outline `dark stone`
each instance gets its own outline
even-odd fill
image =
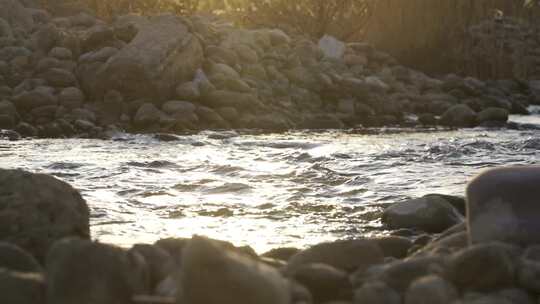
[[[168,252],[158,246],[154,245],[141,244],[137,244],[132,247],[131,251],[137,252],[139,254],[144,257],[149,269],[150,282],[150,286],[152,290],[163,280],[168,276],[175,271],[174,261]]]
[[[41,274],[31,273],[15,272],[0,268],[0,303],[13,304],[45,304],[45,280]]]
[[[4,268],[11,271],[24,272],[41,272],[42,268],[35,258],[25,251],[19,247],[13,244],[5,242],[0,242],[0,269]]]
[[[72,72],[63,69],[57,68],[52,68],[43,74],[43,78],[46,80],[49,85],[57,87],[66,87],[73,86],[78,82]]]
[[[354,304],[401,304],[401,298],[399,293],[395,290],[390,287],[385,283],[380,281],[372,281],[365,284],[360,288],[355,290],[354,295]]]
[[[301,251],[301,250],[297,248],[293,248],[286,247],[284,248],[278,248],[272,249],[261,256],[266,257],[280,260],[285,261],[289,260],[290,258],[296,254]]]
[[[376,273],[373,279],[383,281],[391,287],[399,292],[404,292],[409,286],[415,280],[428,275],[442,273],[444,268],[444,259],[437,257],[421,257],[397,261],[387,265],[383,265],[381,273]]]
[[[112,246],[79,239],[67,239],[55,243],[47,256],[46,265],[47,285],[47,303],[63,304],[76,303],[96,303],[107,304],[130,303],[133,295],[148,294],[149,286],[148,269],[143,257],[135,252],[126,251],[120,248]]]
[[[481,290],[490,290],[510,286],[514,281],[516,270],[516,260],[519,253],[515,247],[505,244],[504,243],[491,243],[474,245],[454,254],[449,261],[448,270],[449,277],[460,289]]]
[[[476,243],[487,242],[496,240],[523,245],[540,243],[540,223],[537,218],[540,213],[540,206],[537,199],[540,195],[540,166],[529,166],[527,167],[508,167],[492,169],[484,172],[471,180],[467,188],[468,216],[468,223],[471,242]]]
[[[382,250],[385,256],[385,257],[404,258],[413,244],[411,240],[407,238],[403,237],[393,236],[389,236],[387,237],[381,237],[373,239],[379,246]]]
[[[375,241],[364,239],[352,240],[337,241],[329,243],[322,243],[299,252],[290,258],[287,269],[292,270],[302,265],[313,263],[323,263],[348,272],[354,271],[358,269],[364,269],[372,265],[377,264],[382,262],[384,257],[384,253]]]
[[[443,304],[450,304],[457,300],[459,295],[455,287],[450,283],[439,276],[432,275],[420,278],[414,281],[408,289],[405,295],[405,304],[430,304],[434,303]]]
[[[472,127],[475,125],[477,117],[476,113],[469,107],[463,104],[459,104],[452,107],[445,112],[441,117],[440,122],[444,125],[455,127]]]
[[[223,246],[221,242],[217,242],[201,237],[194,236],[188,243],[183,253],[182,268],[182,283],[179,289],[184,291],[183,301],[192,304],[252,303],[267,304],[289,304],[291,297],[287,282],[278,271],[245,255],[239,253]]]
[[[457,210],[446,200],[438,196],[429,196],[396,203],[384,210],[382,218],[382,222],[393,229],[410,228],[420,229],[427,232],[439,233],[452,226],[461,222],[463,219]]]
[[[64,237],[75,236],[88,239],[90,235],[89,226],[89,211],[86,203],[78,191],[66,183],[46,174],[34,174],[20,170],[0,170],[0,188],[5,195],[0,196],[0,240],[16,244],[30,253],[40,261],[43,261],[46,254],[53,242]]]
[[[29,124],[25,122],[20,122],[15,128],[15,129],[21,136],[26,137],[33,137],[37,136],[38,132],[36,128]]]
[[[350,293],[348,296],[347,291],[350,291],[352,287],[346,272],[335,268],[325,264],[319,264],[315,263],[302,265],[295,269],[291,275],[296,281],[308,288],[312,295],[316,303],[323,303],[332,300],[345,300],[350,298]]]

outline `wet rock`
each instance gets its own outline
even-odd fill
[[[57,242],[51,249],[46,259],[46,273],[48,282],[47,291],[47,303],[67,304],[72,303],[101,303],[106,304],[129,303],[134,295],[145,294],[149,293],[148,271],[143,257],[137,253],[127,251],[113,246],[75,239],[68,239]]]
[[[404,237],[390,236],[382,237],[372,239],[379,245],[382,250],[385,256],[385,257],[404,258],[409,250],[413,245],[412,241],[409,239]]]
[[[180,112],[188,113],[192,113],[196,110],[196,106],[190,102],[185,101],[173,100],[174,101],[169,101],[165,102],[162,106],[162,110],[166,113],[170,115]]]
[[[11,116],[4,114],[0,114],[0,129],[13,129],[16,124],[15,118],[12,116]]]
[[[468,235],[466,231],[456,233],[442,237],[431,242],[426,245],[422,248],[416,251],[412,256],[422,256],[429,255],[427,256],[441,255],[445,255],[453,253],[463,249],[468,246]]]
[[[42,75],[49,85],[57,87],[65,87],[74,86],[77,81],[75,77],[72,72],[59,68],[52,68],[47,71]]]
[[[477,114],[468,106],[463,104],[459,104],[452,107],[445,112],[441,117],[440,122],[444,125],[455,127],[471,127],[475,125],[477,117]]]
[[[159,123],[163,113],[153,104],[149,103],[144,103],[135,114],[133,122],[137,127],[142,129]]]
[[[280,260],[284,261],[288,261],[291,257],[301,251],[300,249],[296,248],[289,247],[285,247],[283,248],[276,248],[269,251],[261,255],[261,256]]]
[[[148,266],[149,272],[150,286],[152,290],[156,287],[158,283],[162,281],[172,273],[174,272],[174,262],[172,258],[168,252],[161,248],[157,246],[144,244],[137,244],[132,247],[131,251],[137,252],[139,254],[144,257],[145,261]]]
[[[4,101],[0,101],[0,115],[4,115],[10,117],[13,121],[14,122],[18,122],[19,118],[19,115],[16,108],[14,104],[6,100],[2,100]]]
[[[222,90],[216,90],[202,97],[202,102],[206,105],[213,108],[226,107],[231,107],[239,109],[251,109],[256,108],[261,106],[261,103],[255,95],[247,93],[241,93]]]
[[[194,236],[188,244],[183,253],[182,282],[181,288],[184,292],[184,300],[192,304],[237,303],[286,304],[291,302],[288,284],[275,269],[224,247],[214,241],[201,237]]]
[[[515,261],[519,252],[515,247],[506,244],[496,243],[479,244],[472,246],[454,254],[449,261],[448,272],[451,280],[458,288],[473,290],[488,290],[510,286],[514,281],[516,270],[516,265]]]
[[[24,272],[41,272],[42,268],[35,258],[28,253],[17,246],[13,244],[5,242],[0,242],[0,269],[7,269],[11,271]]]
[[[365,280],[369,281],[373,279],[383,281],[391,287],[400,292],[405,292],[411,283],[420,278],[428,275],[444,273],[444,259],[437,257],[421,257],[419,258],[415,258],[404,260],[400,260],[387,265],[382,266],[381,272],[375,272],[373,278],[369,278],[369,275]]]
[[[46,54],[54,47],[60,38],[60,36],[58,28],[52,24],[48,24],[48,25],[41,27],[35,32],[32,34],[31,41],[32,49],[40,51]]]
[[[69,109],[81,108],[85,101],[85,98],[84,94],[79,88],[75,87],[70,87],[62,89],[58,96],[59,105],[63,106]]]
[[[71,50],[66,48],[60,47],[55,47],[50,50],[48,55],[53,58],[60,60],[70,60],[73,58],[73,54]]]
[[[505,289],[501,290],[496,293],[497,297],[507,300],[511,303],[516,304],[532,304],[536,303],[536,299],[534,295],[522,289],[516,288],[508,288],[510,289]]]
[[[438,233],[443,231],[448,228],[461,222],[463,218],[455,208],[445,200],[439,197],[433,196],[409,200],[393,204],[383,211],[382,222],[393,229],[408,228],[416,228],[428,232]]]
[[[19,28],[24,31],[28,32],[33,28],[34,24],[33,18],[30,10],[26,9],[20,1],[16,0],[2,0],[0,3],[0,17],[6,21],[10,24],[12,28]]]
[[[182,100],[195,101],[199,99],[201,95],[199,88],[197,84],[191,81],[190,82],[186,82],[181,84],[176,87],[176,96]]]
[[[114,39],[114,35],[113,31],[109,26],[99,24],[94,26],[89,29],[84,33],[84,37],[82,39],[82,47],[84,51],[91,51],[107,45],[111,41]]]
[[[196,114],[200,119],[203,124],[210,128],[225,129],[230,128],[230,124],[221,117],[217,112],[210,108],[202,106],[200,106],[196,108]]]
[[[302,265],[313,263],[319,263],[326,264],[345,271],[354,271],[358,269],[364,269],[372,265],[383,262],[384,254],[380,247],[373,241],[365,239],[355,240],[337,241],[329,243],[322,243],[301,251],[290,258],[287,269],[292,270]]]
[[[540,213],[536,199],[540,195],[538,185],[540,181],[540,167],[535,166],[527,167],[506,167],[488,170],[471,180],[467,187],[468,217],[468,223],[471,242],[476,243],[487,242],[496,240],[523,245],[533,244],[540,242],[540,224],[537,218]]]
[[[132,23],[127,22],[129,23],[120,24],[116,24],[114,27],[114,33],[115,37],[125,42],[125,43],[129,43],[134,39],[138,32],[138,30],[136,26]]]
[[[17,95],[13,97],[13,101],[18,110],[22,113],[27,112],[35,108],[42,106],[57,105],[57,100],[50,91],[41,88],[37,88],[31,91],[26,91]]]
[[[96,73],[95,83],[87,83],[88,87],[94,92],[105,92],[110,89],[114,89],[120,92],[128,99],[143,98],[164,99],[170,97],[174,94],[175,86],[183,81],[191,80],[202,61],[202,50],[198,41],[190,34],[180,18],[170,15],[165,15],[150,18],[146,24],[141,26],[135,38],[107,61]]]
[[[181,265],[182,255],[184,249],[188,243],[190,239],[184,238],[167,238],[156,241],[154,245],[166,251],[173,259],[177,266]]]
[[[320,115],[307,115],[297,126],[298,128],[303,129],[341,129],[345,127],[344,123],[337,116],[329,114],[324,114]]]
[[[26,137],[33,137],[37,136],[38,132],[36,128],[29,124],[25,122],[20,122],[15,128],[15,129],[21,136]]]
[[[0,240],[13,243],[28,251],[39,260],[43,261],[46,253],[54,241],[64,237],[75,236],[83,238],[89,238],[89,211],[87,206],[78,191],[67,184],[51,176],[31,173],[20,170],[0,170],[0,188],[5,195],[0,196],[0,205],[4,207],[0,211]]]
[[[465,198],[461,196],[457,196],[432,193],[434,194],[428,194],[423,197],[428,198],[430,198],[429,199],[437,197],[445,200],[453,206],[458,212],[464,216],[466,215],[466,205]]]
[[[42,275],[37,273],[29,273],[9,271],[5,269],[0,269],[0,290],[2,291],[0,294],[0,303],[27,304],[45,304],[45,281]]]
[[[433,304],[431,303],[449,304],[458,299],[458,291],[452,284],[438,276],[432,275],[430,276],[423,277],[414,281],[408,289],[405,295],[405,304]]]
[[[366,303],[375,304],[401,304],[401,297],[399,293],[393,289],[383,282],[379,281],[373,281],[365,284],[360,288],[354,291],[354,304],[362,304]]]
[[[485,109],[478,113],[477,120],[479,124],[481,124],[487,122],[504,122],[508,121],[509,113],[507,109],[491,107],[486,109]]]
[[[350,297],[347,293],[352,288],[346,272],[327,265],[314,263],[302,265],[293,271],[291,277],[306,287],[311,293],[316,303],[323,303],[331,300],[346,299]]]

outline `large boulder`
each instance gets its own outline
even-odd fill
[[[30,10],[26,9],[23,5],[20,0],[0,0],[0,18],[4,19],[10,24],[12,28],[18,28],[24,31],[30,31],[34,24],[33,18]]]
[[[0,240],[16,244],[35,256],[38,260],[43,261],[46,254],[52,243],[59,239],[72,236],[88,239],[90,235],[89,226],[89,211],[86,203],[78,191],[66,183],[48,175],[31,173],[20,170],[2,170],[0,172],[0,226]]]
[[[461,222],[463,218],[459,212],[446,200],[438,196],[425,196],[425,197],[398,202],[385,209],[381,220],[392,229],[411,228],[419,229],[427,232],[438,233],[443,231]]]
[[[448,126],[455,127],[471,127],[475,125],[477,117],[477,114],[468,106],[463,104],[459,104],[452,107],[445,111],[441,117],[441,123]]]
[[[132,296],[148,293],[149,283],[149,276],[147,266],[144,259],[139,253],[112,246],[79,239],[67,239],[58,242],[52,247],[47,257],[46,264],[47,286],[47,303],[64,304],[78,303],[83,304],[99,303],[104,304],[131,303]]]
[[[540,205],[537,200],[540,195],[540,166],[529,166],[527,167],[505,167],[488,170],[471,180],[467,188],[467,200],[468,224],[471,243],[478,243],[487,242],[496,240],[518,244],[535,244],[540,242],[540,223],[538,219],[540,212]]]
[[[146,23],[141,22],[138,33],[133,40],[114,55],[98,70],[93,84],[88,84],[84,87],[89,87],[98,95],[102,94],[108,90],[113,89],[122,93],[127,99],[144,98],[154,98],[163,99],[173,96],[176,85],[192,79],[196,70],[200,67],[203,56],[202,48],[198,41],[189,31],[180,18],[170,15],[164,15],[149,18]]]
[[[191,304],[222,304],[245,303],[274,304],[287,304],[291,302],[289,288],[287,282],[277,270],[223,245],[219,242],[196,236],[189,242],[184,250],[182,262],[181,286],[179,289],[184,291],[184,301]]]

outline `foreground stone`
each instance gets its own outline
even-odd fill
[[[28,251],[40,261],[44,261],[44,257],[52,244],[63,237],[77,237],[88,239],[90,235],[89,226],[89,211],[86,203],[78,191],[66,183],[48,175],[31,173],[20,170],[10,170],[0,169],[0,223],[0,240],[13,243]]]
[[[106,304],[131,303],[132,297],[139,294],[147,294],[149,290],[149,274],[144,258],[136,252],[129,252],[113,246],[75,239],[70,239],[57,242],[48,254],[46,262],[47,285],[47,303],[64,304],[78,303],[83,304],[92,304],[97,303]]]
[[[529,166],[527,167],[506,167],[489,170],[479,175],[470,182],[467,188],[468,214],[468,224],[471,243],[487,242],[495,240],[523,245],[540,243],[540,223],[538,219],[540,212],[540,204],[537,203],[540,196],[540,166]]]
[[[0,303],[27,304],[40,304],[45,303],[45,281],[42,275],[37,273],[32,273],[16,272],[0,269]]]
[[[239,253],[223,247],[218,243],[209,239],[194,236],[183,251],[182,284],[181,289],[184,293],[184,300],[191,304],[222,304],[245,303],[276,304],[286,304],[291,302],[288,284],[276,270]]]

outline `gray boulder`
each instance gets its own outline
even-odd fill
[[[42,268],[35,258],[25,251],[19,247],[13,244],[5,242],[0,242],[0,269],[4,268],[11,271],[24,272],[41,272]]]
[[[119,90],[127,99],[142,98],[153,98],[164,99],[173,96],[176,84],[192,79],[196,70],[200,67],[203,55],[200,44],[189,31],[180,18],[170,15],[150,17],[145,25],[141,25],[137,34],[133,40],[114,55],[97,71],[95,82],[86,85],[99,95],[111,89]]]
[[[96,303],[105,304],[130,303],[133,295],[148,294],[149,284],[148,269],[143,257],[135,252],[129,252],[117,247],[78,239],[68,239],[57,242],[52,248],[47,256],[46,264],[47,286],[47,303],[64,304],[78,303],[83,304],[92,304]]]
[[[462,215],[447,201],[441,197],[435,196],[426,196],[421,198],[408,200],[396,203],[384,210],[382,218],[383,223],[393,229],[410,228],[414,228],[429,232],[438,233],[463,221]]]
[[[77,81],[73,73],[67,70],[59,68],[51,68],[42,75],[49,85],[57,87],[67,87],[75,85]]]
[[[450,304],[457,300],[459,295],[457,289],[450,283],[441,277],[435,275],[425,276],[414,281],[408,289],[405,295],[405,304],[430,304],[435,303],[446,304]]]
[[[45,304],[45,280],[42,274],[34,273],[15,272],[0,268],[0,303],[27,304]]]
[[[192,113],[196,110],[196,106],[190,102],[178,100],[171,100],[173,101],[168,101],[163,104],[162,106],[162,110],[166,113],[170,115],[180,112],[188,113]]]
[[[485,109],[478,113],[477,120],[478,123],[481,124],[487,122],[500,122],[504,123],[508,121],[509,113],[510,112],[506,109],[502,108],[491,107],[486,109]]]
[[[468,247],[454,254],[450,259],[448,265],[448,276],[455,285],[459,288],[482,291],[505,287],[512,285],[516,276],[517,262],[520,253],[518,248],[503,243],[493,242],[494,243],[479,244]]]
[[[160,121],[163,114],[154,104],[148,103],[143,103],[137,111],[134,117],[133,121],[136,127],[140,128],[144,128],[159,124]]]
[[[58,96],[59,105],[63,106],[69,109],[81,108],[84,103],[85,99],[85,97],[83,93],[79,88],[75,87],[70,87],[62,89],[62,90]]]
[[[201,237],[194,236],[184,249],[181,274],[181,285],[179,289],[184,291],[184,300],[191,304],[225,304],[248,303],[271,304],[287,304],[291,302],[291,298],[287,282],[277,270],[266,265],[236,251],[225,247],[221,243]]]
[[[198,85],[194,82],[193,81],[189,81],[181,84],[176,87],[176,96],[182,100],[195,101],[199,99],[201,95]]]
[[[43,261],[46,254],[52,243],[61,238],[71,236],[85,238],[89,238],[90,234],[89,227],[89,211],[86,203],[78,191],[66,183],[48,175],[31,173],[20,170],[0,170],[0,189],[9,195],[0,196],[0,216],[2,224],[0,228],[0,240],[13,243],[19,246],[35,256],[38,260]]]
[[[444,125],[455,127],[471,127],[475,125],[477,117],[477,114],[468,106],[463,104],[459,104],[452,107],[442,114],[440,121]]]
[[[4,19],[10,24],[12,28],[17,28],[27,32],[31,30],[34,24],[33,18],[31,12],[22,5],[21,1],[15,0],[0,0],[0,18]]]
[[[261,106],[261,102],[259,100],[254,94],[246,93],[241,93],[222,90],[216,90],[211,92],[202,98],[202,102],[206,105],[213,108],[226,107],[231,107],[243,110],[257,108]]]
[[[328,265],[314,263],[300,266],[292,273],[291,277],[306,287],[311,293],[316,303],[323,303],[328,301],[341,299],[345,300],[347,295],[346,291],[351,290],[351,284],[345,271],[337,269]]]
[[[354,304],[363,304],[367,303],[374,304],[401,304],[401,297],[399,293],[395,290],[390,287],[385,283],[380,281],[373,281],[365,284],[360,288],[355,290],[354,295]]]
[[[540,166],[529,166],[525,167],[505,167],[488,170],[482,173],[470,181],[467,187],[468,224],[471,243],[479,243],[497,240],[522,245],[535,244],[540,242],[540,223],[537,218],[540,213],[540,206],[537,201],[540,194]]]

